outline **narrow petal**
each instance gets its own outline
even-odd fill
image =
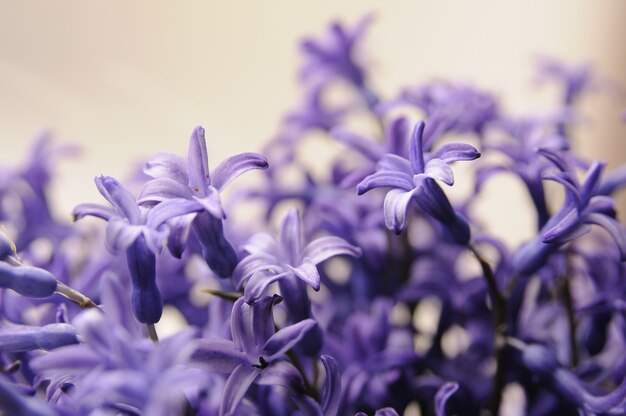
[[[84,203],[75,207],[72,212],[72,220],[76,221],[86,216],[92,216],[103,219],[108,221],[113,214],[114,216],[114,210],[111,208],[103,205],[90,203]]]
[[[393,189],[388,192],[384,200],[384,206],[383,208],[386,227],[390,230],[399,235],[407,226],[406,219],[407,210],[412,199],[414,191],[405,192],[398,189]]]
[[[205,208],[195,200],[181,199],[171,199],[158,204],[149,210],[147,217],[147,226],[154,229],[158,228],[162,224],[171,219],[196,212],[200,212]]]
[[[597,214],[590,214],[585,217],[585,222],[586,222],[598,225],[604,228],[611,236],[617,245],[620,255],[622,261],[626,261],[626,232],[621,224],[617,221],[611,218],[601,214]]]
[[[426,175],[434,179],[440,180],[448,185],[452,186],[454,183],[454,178],[452,170],[447,164],[446,162],[440,159],[431,159],[426,165],[425,171],[425,175]]]
[[[360,256],[362,252],[361,249],[350,244],[340,237],[332,236],[324,236],[311,241],[305,248],[302,254],[303,258],[309,258],[312,263],[316,265],[332,257],[339,255],[347,255],[356,257]]]
[[[251,278],[249,279],[244,291],[244,297],[247,303],[253,303],[262,296],[265,290],[269,285],[278,280],[285,277],[287,274],[285,273],[273,274],[260,271],[253,274]]]
[[[210,177],[208,165],[208,157],[205,138],[205,131],[201,126],[197,126],[194,130],[190,138],[188,154],[188,165],[189,187],[196,193],[201,196],[205,195],[206,190],[210,184]]]
[[[398,117],[389,123],[386,133],[386,140],[385,142],[388,153],[397,154],[399,155],[405,153],[406,143],[406,139],[408,135],[408,120],[404,117]],[[379,158],[375,160],[381,159]]]
[[[435,410],[437,416],[446,416],[445,408],[447,402],[452,395],[457,391],[459,387],[458,383],[454,382],[447,382],[440,387],[437,392],[435,396]]]
[[[191,360],[200,362],[207,365],[213,371],[224,374],[230,374],[240,365],[244,364],[249,365],[248,359],[244,353],[238,350],[234,342],[228,340],[218,339],[202,339],[194,351],[191,356]]]
[[[213,172],[212,184],[219,192],[223,189],[233,180],[246,171],[253,169],[265,169],[269,166],[266,158],[261,155],[256,153],[249,152],[247,153],[242,153],[231,157],[223,161]]]
[[[441,146],[430,154],[430,159],[440,159],[447,163],[458,161],[470,161],[479,158],[481,155],[476,148],[468,144],[462,143],[449,143]]]
[[[257,254],[253,254],[245,257],[238,263],[233,272],[232,278],[236,288],[240,290],[244,283],[256,273],[262,271],[269,271],[271,270],[278,271],[282,269],[277,265],[277,261],[275,257],[261,253]]]
[[[584,214],[589,213],[597,213],[605,215],[614,218],[616,215],[615,207],[615,203],[614,199],[608,196],[600,195],[596,195],[589,199],[586,207],[583,212]]]
[[[226,217],[222,207],[221,201],[218,193],[214,188],[208,192],[208,195],[202,198],[194,197],[193,199],[201,205],[207,211],[213,216],[218,219],[222,219]]]
[[[253,304],[253,319],[252,323],[254,330],[255,339],[258,350],[261,351],[265,343],[276,331],[273,315],[273,310],[274,306],[283,301],[283,297],[277,295],[263,297]]]
[[[270,362],[276,359],[294,347],[312,330],[318,325],[314,319],[306,319],[295,324],[283,328],[278,331],[268,339],[263,348],[263,354],[268,362]]]
[[[606,163],[601,161],[596,161],[588,170],[584,179],[583,184],[581,190],[581,201],[584,205],[595,194],[600,185],[600,177],[602,172],[606,165]]]
[[[320,277],[317,268],[313,262],[309,259],[305,258],[302,264],[295,268],[288,265],[289,270],[295,274],[299,278],[309,285],[315,290],[319,290],[320,286]]]
[[[324,366],[326,375],[322,395],[322,409],[325,415],[337,415],[338,413],[341,399],[341,376],[336,362],[330,355],[321,355],[320,359]]]
[[[288,262],[291,264],[299,264],[302,240],[301,220],[297,209],[291,208],[284,217],[281,223],[279,233],[279,241],[281,247],[289,258]]]
[[[231,328],[232,338],[239,350],[244,352],[249,357],[254,357],[258,354],[258,350],[256,347],[254,332],[252,325],[253,321],[252,310],[252,306],[248,305],[243,298],[239,298],[233,305],[231,316]]]
[[[160,202],[175,198],[190,199],[192,194],[187,185],[170,178],[158,178],[149,181],[140,189],[137,201],[139,204],[154,203]]]
[[[248,364],[238,365],[230,375],[225,385],[219,410],[219,416],[234,415],[239,404],[256,378],[260,375],[261,371],[258,369]]]
[[[286,361],[277,361],[262,371],[260,377],[256,380],[257,384],[263,385],[284,387],[292,391],[298,392],[303,390],[303,383],[301,374],[292,364]]]
[[[564,216],[562,220],[552,227],[543,233],[543,243],[564,243],[581,235],[577,230],[582,224],[577,211],[573,208],[568,214]],[[588,227],[584,229],[588,231]]]
[[[411,176],[403,172],[397,171],[380,170],[362,180],[357,186],[357,193],[360,195],[372,189],[380,187],[388,187],[402,189],[407,191],[412,189],[414,187]]]
[[[377,165],[377,170],[397,171],[402,172],[406,174],[410,177],[415,173],[412,169],[410,162],[406,159],[398,155],[392,154],[386,154],[378,161]]]
[[[424,121],[419,121],[415,126],[412,135],[410,143],[409,152],[409,158],[413,172],[414,173],[423,173],[424,171],[423,137],[425,125]]]
[[[140,224],[141,216],[135,199],[131,193],[127,190],[114,178],[106,176],[95,177],[96,186],[104,197],[113,205],[133,224]]]
[[[160,152],[155,155],[144,165],[143,172],[147,175],[154,178],[168,178],[174,180],[183,185],[188,186],[189,182],[187,171],[187,167],[185,159],[177,155],[164,152]]]

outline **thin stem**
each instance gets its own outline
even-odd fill
[[[494,377],[494,381],[492,395],[491,411],[493,415],[497,415],[501,404],[503,390],[506,380],[506,356],[505,352],[507,333],[508,332],[506,320],[506,299],[500,290],[496,279],[492,269],[488,262],[482,256],[475,247],[470,244],[468,246],[479,262],[485,278],[493,308],[494,338],[494,346],[496,358],[496,371]]]
[[[57,281],[57,286],[55,291],[61,295],[65,297],[83,309],[90,308],[96,308],[97,304],[88,297],[82,293],[59,281]]]
[[[156,329],[155,324],[151,323],[147,323],[146,325],[148,332],[149,338],[156,343],[160,342],[159,341],[158,335]]]

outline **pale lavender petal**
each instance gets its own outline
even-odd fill
[[[458,161],[470,161],[479,158],[481,155],[476,148],[468,144],[462,143],[447,143],[434,150],[430,155],[430,159],[440,159],[447,163]]]
[[[245,354],[237,349],[237,347],[233,341],[220,339],[202,339],[194,351],[191,356],[191,360],[200,362],[206,365],[213,371],[224,374],[230,374],[240,365],[250,365]]]
[[[314,319],[306,319],[295,324],[283,328],[278,331],[268,339],[263,348],[263,353],[267,361],[270,362],[276,359],[294,347],[312,330],[318,325]]]
[[[125,219],[116,216],[111,218],[107,224],[105,231],[105,246],[110,252],[114,254],[126,249],[137,239],[142,232],[142,226],[129,224]]]
[[[205,131],[201,126],[197,126],[194,130],[190,138],[188,154],[188,164],[189,186],[196,194],[204,196],[207,189],[211,182],[210,177],[208,163],[208,157],[205,138]]]
[[[260,271],[274,270],[279,271],[282,269],[277,264],[277,260],[275,257],[261,253],[258,254],[252,254],[244,258],[238,263],[233,272],[232,279],[237,289],[240,290],[244,283],[254,274]]]
[[[252,169],[265,169],[269,166],[266,158],[261,155],[256,153],[249,152],[247,153],[242,153],[231,157],[223,161],[213,172],[212,185],[219,191],[225,188],[230,182],[243,173]]]
[[[277,242],[274,237],[267,233],[255,233],[242,247],[242,249],[251,254],[263,254],[275,252],[277,246]]]
[[[171,219],[203,210],[203,206],[194,200],[180,199],[172,199],[160,203],[149,210],[147,217],[147,226],[154,229],[158,228],[162,224]]]
[[[230,375],[225,385],[219,410],[219,416],[234,415],[239,404],[256,378],[260,375],[260,370],[248,364],[244,364],[235,368],[235,369]]]
[[[581,234],[575,232],[576,228],[582,225],[577,211],[573,209],[560,221],[553,227],[543,233],[543,242],[547,243],[558,242],[565,242],[571,240],[572,238],[580,236]]]
[[[393,189],[388,192],[384,200],[384,207],[383,207],[385,222],[387,228],[397,234],[403,231],[407,227],[406,216],[409,205],[413,197],[414,191],[405,192],[398,189]]]
[[[428,176],[434,179],[440,180],[450,186],[454,184],[454,178],[452,170],[448,164],[444,161],[440,159],[431,159],[426,165],[424,173]]]
[[[111,208],[103,205],[91,203],[83,203],[75,207],[72,212],[72,220],[76,221],[86,216],[92,216],[103,219],[108,221],[113,214],[114,216],[114,210]]]
[[[267,273],[262,271],[260,271],[253,274],[251,278],[249,279],[244,291],[244,297],[247,303],[251,303],[255,301],[261,297],[268,286],[274,282],[286,276],[286,273],[274,274]]]
[[[341,399],[341,376],[336,362],[330,355],[321,355],[320,358],[325,369],[326,377],[324,383],[322,399],[322,408],[325,415],[337,415],[338,413]]]
[[[97,353],[90,349],[85,348],[84,345],[79,344],[62,347],[56,350],[52,353],[45,354],[34,358],[29,363],[29,367],[38,373],[42,373],[48,375],[54,375],[60,371],[78,373],[90,371],[100,364],[101,358]]]
[[[220,198],[218,193],[214,188],[209,191],[207,196],[202,198],[194,197],[192,198],[197,202],[207,211],[216,218],[221,219],[225,218],[225,214],[223,210]]]
[[[151,158],[144,166],[143,171],[145,174],[154,178],[168,178],[174,180],[183,185],[188,186],[189,181],[187,173],[187,168],[185,159],[177,155],[164,152],[160,152]]]
[[[309,258],[312,263],[316,265],[332,257],[339,255],[347,255],[357,257],[361,255],[362,253],[361,249],[350,244],[340,237],[332,236],[324,236],[311,241],[305,248],[302,253],[303,258]]]
[[[445,408],[447,402],[452,395],[457,391],[459,387],[458,383],[454,382],[447,382],[440,387],[437,392],[435,396],[435,408],[437,416],[446,416]]]
[[[350,148],[357,151],[368,159],[374,162],[378,161],[385,153],[380,144],[373,140],[364,137],[341,128],[331,130],[331,135],[340,142]]]
[[[279,241],[281,246],[285,253],[289,258],[289,264],[298,264],[300,259],[302,233],[301,228],[301,220],[297,209],[291,207],[284,217],[281,223],[279,233]]]
[[[424,173],[424,161],[423,138],[425,123],[422,121],[420,121],[415,125],[410,142],[409,153],[409,158],[411,166],[413,173]]]
[[[319,290],[320,286],[320,278],[319,273],[316,266],[310,259],[305,258],[302,264],[295,268],[291,266],[287,265],[290,271],[292,272],[299,278],[309,285],[315,290]]]
[[[187,185],[184,185],[174,179],[168,178],[158,178],[149,181],[140,189],[137,201],[140,204],[160,202],[175,198],[190,199],[192,194]]]
[[[103,196],[123,214],[133,224],[139,224],[141,220],[141,215],[135,199],[131,193],[127,190],[114,178],[106,176],[95,177],[95,182],[97,187]]]
[[[243,298],[240,298],[234,303],[231,314],[231,328],[232,338],[239,350],[247,354],[248,357],[254,357],[257,353],[254,331],[252,325],[253,320],[252,313],[252,307],[246,303]]]
[[[363,179],[357,186],[357,193],[360,195],[372,189],[380,187],[387,187],[403,189],[407,191],[413,189],[414,187],[411,176],[403,172],[383,170],[384,171],[379,171]]]
[[[585,222],[586,222],[598,225],[604,228],[611,236],[617,245],[622,262],[626,260],[626,232],[621,224],[617,221],[605,215],[592,213],[585,217]]]

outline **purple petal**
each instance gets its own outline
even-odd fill
[[[81,344],[62,347],[56,350],[52,353],[41,355],[31,360],[29,364],[32,369],[38,373],[41,373],[53,375],[61,371],[66,371],[75,373],[83,371],[90,371],[100,364],[101,357],[97,353]]]
[[[218,193],[214,188],[209,190],[208,195],[203,198],[194,197],[193,199],[197,202],[207,211],[213,216],[218,219],[222,219],[226,217],[222,207],[220,198]]]
[[[361,249],[350,244],[340,237],[332,236],[324,236],[311,241],[305,248],[302,254],[303,258],[309,258],[312,263],[316,265],[332,257],[339,255],[348,255],[356,257],[360,256],[362,253]]]
[[[393,408],[389,407],[385,407],[385,408],[378,409],[374,414],[374,416],[399,416],[398,414]]]
[[[263,354],[268,362],[270,362],[276,359],[294,347],[312,330],[318,325],[314,319],[306,319],[295,324],[283,328],[278,331],[268,339],[263,348]]]
[[[136,202],[140,204],[160,202],[175,198],[189,199],[193,196],[187,185],[184,185],[174,179],[168,178],[158,178],[148,181],[141,189]]]
[[[188,164],[189,186],[196,194],[204,196],[207,189],[211,182],[208,165],[208,158],[205,137],[205,131],[201,126],[197,126],[194,130],[190,138],[188,154]]]
[[[175,257],[180,259],[184,250],[185,250],[192,224],[195,217],[195,213],[193,213],[173,218],[167,221],[170,230],[167,240],[167,246],[171,254]]]
[[[279,279],[284,278],[287,274],[285,273],[273,274],[260,271],[255,273],[254,273],[248,281],[244,291],[244,295],[246,302],[251,303],[255,301],[261,297],[268,286]]]
[[[107,224],[105,231],[105,246],[111,253],[115,254],[122,250],[127,249],[139,236],[142,232],[143,226],[129,224],[128,221],[116,216],[111,218]]]
[[[409,158],[413,172],[414,173],[423,173],[424,171],[423,137],[425,125],[424,121],[419,121],[415,126],[412,135],[410,143],[409,154]]]
[[[325,369],[326,377],[324,383],[322,399],[322,408],[325,415],[334,415],[338,414],[339,407],[341,399],[341,378],[336,361],[331,356],[325,355],[321,355],[320,359]]]
[[[145,174],[154,178],[169,178],[185,186],[188,186],[189,182],[186,163],[185,159],[175,154],[162,152],[158,153],[145,164],[143,170]]]
[[[260,370],[248,364],[238,365],[230,375],[225,385],[219,410],[219,415],[233,415],[239,404],[256,378],[261,374]]]
[[[291,272],[292,272],[299,278],[309,285],[315,290],[319,290],[320,286],[320,277],[317,268],[313,262],[309,259],[305,258],[302,264],[296,268],[288,265],[287,266]]]
[[[284,217],[281,223],[279,233],[279,242],[285,253],[289,258],[288,262],[291,264],[298,264],[301,250],[302,239],[301,222],[299,214],[297,209],[291,208]]]
[[[617,245],[620,255],[622,261],[626,261],[626,232],[621,224],[617,221],[605,215],[592,213],[587,215],[585,218],[585,222],[586,222],[598,225],[604,228],[611,236]]]
[[[198,202],[194,200],[182,199],[172,199],[160,203],[149,210],[147,217],[147,225],[149,228],[156,229],[162,224],[171,219],[196,212],[199,212],[203,210],[203,206]]]
[[[273,310],[274,306],[282,301],[282,297],[276,295],[271,296],[267,296],[254,303],[253,307],[253,319],[252,323],[254,330],[255,340],[258,350],[261,351],[263,346],[268,339],[274,334],[276,330],[273,317]]]
[[[268,165],[266,158],[256,153],[249,152],[247,153],[242,153],[231,157],[225,160],[217,167],[213,173],[212,185],[219,191],[226,187],[231,181],[246,171],[253,169],[266,169]]]
[[[270,234],[266,233],[256,233],[243,245],[242,249],[246,251],[251,254],[266,254],[273,253],[276,249],[277,243],[275,239]]]
[[[446,162],[440,159],[432,159],[426,164],[425,173],[426,175],[434,179],[440,180],[450,186],[454,184],[454,178],[452,170],[447,164]]]
[[[397,234],[401,233],[407,226],[406,216],[409,205],[413,197],[414,191],[405,192],[398,189],[394,189],[388,192],[384,200],[384,206],[383,208],[386,227],[390,230]]]
[[[386,148],[388,153],[397,154],[399,155],[405,153],[406,140],[408,129],[408,122],[406,118],[402,117],[398,117],[389,123],[386,133]],[[375,160],[381,159],[379,158]]]
[[[232,338],[238,349],[246,353],[248,357],[255,357],[258,353],[255,340],[254,331],[252,325],[253,319],[251,306],[247,304],[243,298],[239,298],[233,305],[231,316],[231,328]]]
[[[590,198],[588,202],[586,207],[583,212],[586,213],[598,213],[606,215],[613,217],[615,216],[615,202],[613,198],[608,196],[602,195],[597,195]]]
[[[473,146],[463,143],[449,143],[441,146],[430,154],[430,159],[440,159],[447,163],[458,161],[470,161],[478,158],[482,155]]]
[[[303,383],[301,374],[292,364],[286,361],[278,361],[263,370],[260,377],[256,380],[257,384],[263,385],[284,387],[293,391],[301,391],[303,388]]]
[[[414,187],[411,176],[403,172],[383,170],[375,173],[367,177],[357,185],[357,193],[360,195],[372,189],[380,187],[387,187],[403,189],[407,191],[413,189]]]
[[[201,362],[209,367],[213,371],[224,374],[230,374],[240,365],[249,365],[248,359],[244,353],[238,350],[234,342],[228,340],[218,339],[202,339],[194,351],[191,356],[191,360]]]
[[[582,225],[577,211],[573,209],[567,214],[556,225],[544,232],[542,241],[545,243],[554,243],[556,242],[563,243],[583,234],[576,233],[576,229]]]
[[[266,271],[271,269],[280,270],[281,268],[277,264],[277,259],[273,256],[267,255],[263,253],[251,254],[240,261],[233,272],[232,278],[236,288],[240,290],[244,283],[256,273],[262,271]]]
[[[459,387],[458,383],[454,382],[447,382],[440,387],[437,392],[435,396],[435,407],[437,416],[446,416],[445,408],[447,402],[452,395],[457,391]]]
[[[606,162],[596,161],[588,170],[584,179],[581,191],[580,191],[582,203],[586,203],[596,192],[600,185],[600,177],[604,168],[606,167]]]
[[[133,224],[139,224],[141,220],[140,212],[135,199],[130,192],[123,187],[116,179],[106,176],[95,177],[96,185],[101,194],[125,216]]]
[[[88,203],[84,203],[75,207],[72,212],[72,220],[76,221],[86,216],[92,216],[103,219],[108,221],[113,214],[114,214],[114,210],[109,207],[98,204]]]
[[[340,128],[331,130],[331,135],[341,143],[354,150],[355,150],[371,161],[376,162],[385,154],[380,144],[373,140],[364,137]]]

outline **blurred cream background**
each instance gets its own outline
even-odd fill
[[[343,1],[208,1],[162,2],[0,1],[0,163],[16,164],[25,157],[32,139],[45,129],[53,129],[59,142],[75,142],[86,148],[82,158],[64,162],[55,186],[60,199],[58,213],[65,216],[77,202],[100,201],[91,178],[99,173],[124,178],[134,165],[161,150],[185,155],[189,133],[199,123],[206,128],[212,166],[233,153],[259,149],[276,130],[281,116],[298,101],[296,74],[298,66],[297,42],[305,34],[322,34],[334,17],[351,24],[371,10],[377,15],[365,45],[366,56],[375,69],[373,83],[384,98],[396,93],[400,86],[436,78],[470,82],[496,92],[507,109],[517,113],[550,109],[555,92],[532,86],[533,60],[540,53],[572,63],[591,62],[599,73],[626,86],[626,2],[621,0],[487,1],[407,1],[385,2],[357,0]],[[599,96],[588,99],[585,107],[593,117],[581,128],[580,147],[587,156],[611,161],[611,168],[626,159],[626,126],[619,122],[625,99]],[[509,232],[516,210],[507,210],[505,215],[493,219],[495,233]],[[505,199],[496,191],[490,190],[492,200],[517,206],[521,198]]]

